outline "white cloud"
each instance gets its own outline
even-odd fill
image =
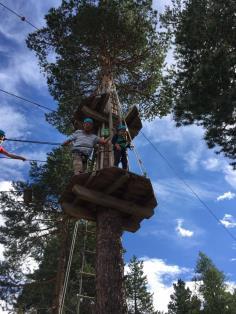
[[[9,106],[3,105],[1,104],[0,110],[1,124],[1,129],[3,129],[6,133],[7,137],[11,138],[12,137],[22,136],[27,128],[29,127],[27,124],[26,119],[24,116],[12,107],[8,105]]]
[[[194,232],[190,230],[186,229],[182,227],[184,220],[182,219],[177,219],[177,225],[176,230],[179,236],[180,235],[182,237],[192,237],[194,234]]]
[[[1,181],[0,184],[0,191],[9,191],[12,187],[12,182],[10,181]]]
[[[210,158],[203,161],[202,160],[202,164],[206,170],[213,171],[219,171],[223,173],[224,175],[225,181],[235,189],[236,189],[236,171],[227,163],[229,162],[222,157],[218,159],[214,158]]]
[[[171,202],[176,199],[179,199],[188,201],[192,200],[196,200],[196,198],[191,190],[179,179],[171,178],[165,179],[160,179],[156,182],[153,182],[153,187],[155,192],[159,199],[166,200]],[[212,189],[212,186],[204,182],[185,180],[187,185],[191,186],[192,190],[199,195],[202,199],[216,199],[218,193]]]
[[[230,200],[234,199],[236,196],[236,194],[229,191],[230,192],[225,192],[225,193],[217,197],[217,201]]]
[[[199,286],[199,282],[197,282],[186,280],[186,278],[193,278],[193,270],[189,268],[183,267],[176,265],[172,265],[168,264],[162,259],[144,257],[139,259],[143,261],[143,266],[144,273],[147,277],[149,291],[153,294],[154,308],[157,310],[166,312],[168,308],[168,304],[170,300],[170,295],[174,292],[173,285],[180,278],[185,281],[187,287],[191,290],[193,294],[197,294],[200,299],[202,299],[198,292]],[[235,287],[236,289],[236,282],[226,282],[228,291],[232,292]],[[126,273],[128,271],[128,267],[126,265],[125,269]]]
[[[196,171],[198,168],[200,159],[201,159],[203,151],[203,145],[198,145],[195,149],[190,151],[185,154],[183,158],[185,161],[187,165],[186,169],[192,171]]]
[[[236,171],[234,170],[233,169],[230,165],[226,165],[224,168],[225,179],[235,190],[236,188]]]
[[[144,272],[147,278],[149,284],[150,290],[154,295],[154,304],[155,308],[162,311],[166,311],[170,299],[170,295],[173,291],[172,284],[182,275],[191,273],[190,269],[176,265],[171,265],[167,264],[164,260],[160,259],[152,258],[153,259],[145,258],[141,258],[144,262]]]
[[[201,127],[194,125],[182,127],[176,127],[171,114],[167,116],[162,118],[157,118],[150,122],[145,121],[143,124],[144,128],[144,132],[152,141],[156,143],[165,142],[172,142],[179,145],[185,146],[191,143],[195,146],[194,142],[202,140],[204,134],[204,130]]]
[[[232,262],[236,261],[236,258],[231,258],[230,261]]]
[[[227,228],[232,228],[236,227],[236,221],[233,216],[229,214],[225,214],[223,218],[223,219],[220,220],[221,223]]]
[[[221,161],[219,159],[215,158],[209,158],[206,160],[202,161],[202,163],[205,169],[211,171],[215,171],[220,170],[221,166]]]

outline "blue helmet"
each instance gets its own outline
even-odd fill
[[[119,126],[118,124],[117,130],[126,130],[126,126],[121,124]]]
[[[89,123],[93,124],[94,122],[92,118],[85,118],[83,122],[85,123]]]
[[[0,136],[4,136],[5,138],[6,135],[4,131],[2,130],[0,130]]]

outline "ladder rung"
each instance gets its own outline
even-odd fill
[[[94,273],[80,272],[80,274],[87,276],[95,277],[96,275]]]
[[[96,254],[96,251],[85,250],[85,253],[94,254]]]
[[[90,231],[88,230],[84,232],[87,232],[85,233],[96,234],[96,232],[94,231]]]
[[[79,233],[83,233],[86,234],[84,233],[92,234],[96,234],[96,231],[94,231],[86,230],[88,231],[84,230],[79,230]]]
[[[84,295],[77,294],[77,296],[81,298],[83,298],[87,299],[85,298],[89,299],[93,299],[94,301],[95,297],[88,296]]]

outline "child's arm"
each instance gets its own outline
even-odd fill
[[[12,154],[5,151],[1,153],[3,154],[10,158],[14,159],[18,159],[24,161],[26,161],[26,158],[21,156]]]
[[[102,138],[99,139],[98,144],[105,145],[108,143],[111,138],[111,136],[107,138],[106,139]]]
[[[61,145],[63,146],[67,146],[71,144],[72,140],[68,140],[66,141]]]
[[[117,135],[114,135],[112,139],[112,143],[117,150],[121,150],[121,148],[119,144],[117,142]]]

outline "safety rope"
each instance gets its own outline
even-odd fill
[[[68,283],[70,271],[72,260],[75,244],[77,233],[78,232],[79,220],[77,220],[75,224],[73,234],[72,241],[70,249],[69,257],[68,261],[67,266],[64,283],[62,293],[61,299],[59,303],[59,314],[62,314],[63,312],[64,307],[65,299]]]

